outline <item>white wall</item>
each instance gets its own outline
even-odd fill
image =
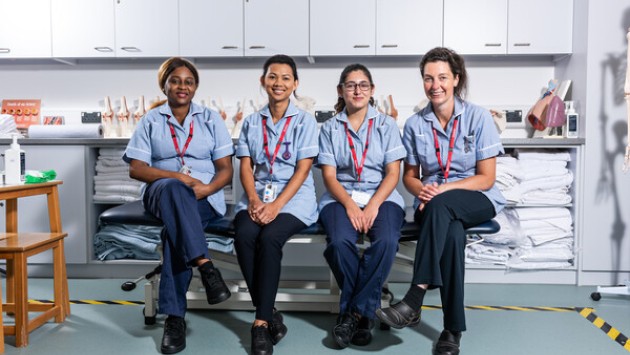
[[[584,195],[585,211],[582,266],[584,270],[593,272],[584,273],[582,282],[587,284],[592,283],[617,284],[630,276],[630,175],[622,173],[623,156],[626,144],[626,105],[623,99],[623,88],[626,71],[627,31],[630,26],[630,3],[626,1],[606,0],[588,1],[588,24],[586,64],[584,70],[586,74],[585,113],[586,141]],[[607,272],[615,270],[624,271],[625,275]]]

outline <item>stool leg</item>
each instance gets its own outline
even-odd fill
[[[0,299],[0,353],[4,353],[4,332],[3,317],[2,304],[2,300]],[[2,292],[2,288],[1,283],[0,281],[0,297],[1,299]]]
[[[15,260],[12,258],[6,260],[6,302],[4,303],[11,304],[15,303]],[[7,315],[11,315],[15,313],[9,312],[7,310]]]
[[[28,345],[28,293],[27,270],[26,257],[24,253],[16,253],[14,258],[15,262],[15,279],[15,325],[16,347],[24,347]]]
[[[59,307],[59,311],[55,317],[55,321],[59,323],[63,322],[69,309],[66,303],[67,299],[66,295],[67,287],[66,289],[67,283],[65,282],[63,266],[65,263],[63,257],[63,242],[61,239],[53,248],[53,271],[54,293],[54,301],[55,307]]]

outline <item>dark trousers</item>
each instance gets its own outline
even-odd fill
[[[339,285],[341,291],[340,304],[340,313],[351,312],[356,312],[367,318],[374,319],[376,308],[380,308],[381,292],[382,287],[391,269],[398,247],[401,227],[404,221],[404,210],[393,202],[385,202],[380,206],[378,214],[372,227],[367,234],[370,241],[370,247],[366,249],[361,258],[356,243],[360,235],[353,227],[347,215],[345,208],[338,201],[325,206],[320,213],[320,220],[327,234],[327,245],[324,255]]]
[[[462,331],[466,330],[464,306],[464,283],[466,238],[465,229],[491,219],[495,216],[494,206],[486,196],[479,192],[459,189],[441,193],[432,199],[425,207],[422,212],[416,211],[414,220],[421,226],[416,251],[412,284],[427,284],[431,287],[439,287],[440,291],[444,316],[444,328],[453,331]]]
[[[214,210],[206,199],[196,200],[193,190],[177,179],[167,178],[157,180],[147,186],[144,196],[144,206],[147,211],[162,220],[164,227],[161,234],[163,253],[162,269],[160,277],[158,311],[163,314],[184,317],[187,306],[186,294],[192,277],[191,261],[199,257],[208,258],[208,251],[204,232],[204,228],[209,221],[220,217]]]
[[[279,213],[275,220],[268,224],[263,226],[256,224],[245,209],[236,214],[234,222],[235,228],[235,246],[238,261],[250,293],[253,304],[256,309],[256,319],[271,322],[275,300],[279,283],[281,270],[282,248],[290,237],[306,227],[302,221],[288,213]]]

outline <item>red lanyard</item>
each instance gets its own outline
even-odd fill
[[[369,141],[374,120],[375,119],[369,119],[368,125],[368,129],[365,146],[363,152],[361,163],[359,166],[355,146],[349,131],[347,122],[343,122],[345,127],[346,134],[348,139],[349,146],[351,151],[354,164],[357,175],[357,181],[360,182],[360,179],[364,165],[369,145]]]
[[[433,133],[437,158],[439,166],[443,173],[445,181],[446,183],[448,180],[448,175],[449,175],[453,152],[454,147],[456,130],[459,118],[459,116],[454,118],[454,120],[450,138],[448,155],[446,167],[443,166],[441,157],[439,144],[438,139],[437,132],[435,128],[433,128]]]
[[[285,135],[290,123],[293,116],[288,117],[286,121],[274,151],[273,157],[270,155],[268,145],[268,138],[266,125],[267,117],[263,116],[262,120],[263,142],[263,146],[270,165],[269,174],[272,175],[273,173],[273,166],[283,140],[284,140]]]
[[[180,158],[182,163],[182,166],[185,166],[185,162],[183,158],[186,151],[192,139],[193,135],[194,124],[194,120],[191,120],[190,125],[188,138],[187,139],[184,146],[183,151],[180,152],[179,146],[177,140],[176,133],[172,123],[168,122],[174,146],[177,154]]]

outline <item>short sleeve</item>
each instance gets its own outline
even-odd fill
[[[304,114],[302,122],[298,123],[298,128],[296,138],[298,142],[296,159],[299,160],[309,158],[317,157],[319,149],[318,150],[317,135],[317,126],[315,118],[309,114]]]
[[[211,122],[214,129],[215,148],[212,154],[213,160],[217,160],[234,154],[234,149],[231,137],[224,122],[218,114],[210,110]]]
[[[129,164],[133,160],[139,160],[151,165],[152,161],[152,155],[150,138],[151,136],[151,122],[149,119],[150,115],[147,114],[140,120],[139,125],[134,131],[129,141],[122,159]]]
[[[319,138],[319,152],[317,160],[317,166],[327,165],[332,166],[337,166],[336,162],[333,148],[332,137],[331,120],[324,125],[320,131]]]
[[[414,133],[411,125],[414,120],[415,115],[408,119],[404,127],[403,132],[403,136],[402,140],[406,153],[405,163],[414,166],[420,165],[418,157],[418,151],[416,146],[416,142],[414,138],[415,134]]]
[[[504,151],[499,134],[495,127],[495,125],[490,113],[486,110],[482,110],[480,123],[475,133],[475,139],[477,140],[476,149],[476,161],[483,160],[497,156],[504,153]]]
[[[242,127],[237,144],[236,149],[236,155],[238,158],[245,157],[250,157],[251,155],[248,143],[248,137],[252,116],[248,116],[244,121]]]
[[[388,164],[395,161],[403,159],[406,155],[406,151],[403,145],[398,127],[395,122],[392,118],[387,117],[385,121],[384,144],[384,164]]]

